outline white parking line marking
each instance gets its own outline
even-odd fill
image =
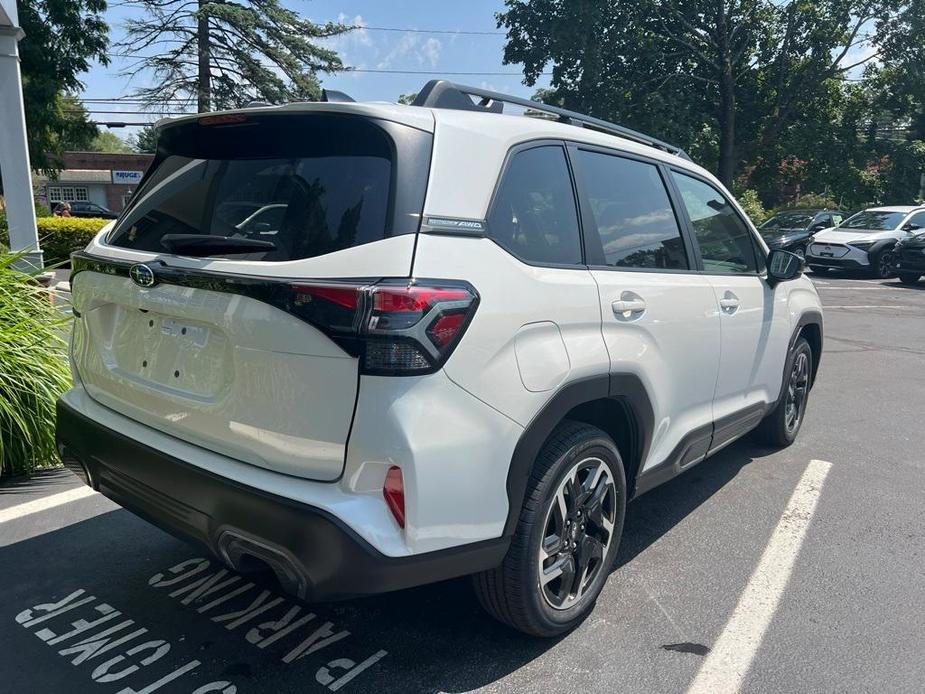
[[[94,490],[87,486],[82,486],[28,502],[16,505],[6,509],[0,509],[0,523],[16,519],[96,494]]]
[[[835,305],[823,304],[823,309],[889,309],[893,310],[912,309],[916,309],[921,308],[916,306],[892,305]]]
[[[737,606],[688,690],[688,694],[717,694],[738,692],[755,656],[787,584],[819,498],[822,486],[831,467],[831,463],[812,459],[804,472],[783,513],[758,564],[739,599]]]

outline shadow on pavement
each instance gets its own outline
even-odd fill
[[[55,467],[36,471],[32,476],[5,476],[0,479],[0,495],[43,495],[65,490],[78,484],[77,478],[64,467]]]
[[[0,659],[0,677],[6,691],[105,691],[94,679],[94,669],[125,647],[77,666],[37,635],[38,625],[30,630],[16,622],[16,615],[39,603],[58,600],[81,588],[98,601],[43,624],[60,635],[76,619],[87,618],[96,603],[106,602],[150,632],[145,638],[168,641],[175,669],[195,657],[201,665],[161,691],[189,691],[223,678],[235,684],[238,692],[328,692],[323,670],[345,659],[358,663],[382,651],[388,652],[344,686],[346,692],[465,692],[497,682],[557,645],[559,640],[530,639],[499,625],[482,612],[465,578],[381,596],[321,605],[301,605],[281,593],[273,583],[247,576],[215,594],[221,595],[246,582],[258,583],[247,595],[203,612],[199,609],[216,596],[182,604],[193,589],[171,598],[170,593],[222,569],[216,560],[200,575],[161,589],[148,584],[157,573],[170,577],[169,568],[203,554],[120,509],[0,548],[4,597],[0,611],[0,641],[19,657]],[[735,477],[740,469],[762,454],[742,441],[676,479],[630,504],[617,567],[629,562]],[[245,608],[262,589],[281,599],[278,605],[235,629],[214,619],[222,613]],[[350,632],[297,658],[291,656],[319,628],[322,637]],[[152,664],[150,675],[138,672],[118,684],[139,690],[156,672]],[[269,643],[262,640],[310,614],[304,625]],[[220,581],[236,577],[229,571]]]

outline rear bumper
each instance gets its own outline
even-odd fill
[[[400,558],[383,555],[330,512],[252,488],[189,464],[114,431],[75,410],[67,402],[58,401],[57,441],[66,465],[102,494],[170,533],[203,546],[237,569],[246,569],[254,558],[270,566],[288,591],[305,600],[325,600],[385,592],[456,577],[499,565],[506,553],[509,539],[499,538]]]

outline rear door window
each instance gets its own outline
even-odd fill
[[[656,166],[648,163],[613,155],[579,149],[578,155],[582,182],[602,246],[605,264],[612,267],[663,269],[689,269],[688,260],[678,223],[663,181]]]
[[[582,264],[582,256],[577,209],[564,147],[557,145],[535,147],[516,152],[505,172],[488,218],[488,233],[497,243],[517,257],[528,263],[558,265]]]
[[[415,224],[396,227],[394,210],[397,148],[387,132],[370,121],[359,117],[316,115],[267,118],[224,127],[202,125],[169,127],[162,137],[158,165],[109,239],[111,245],[153,252],[166,252],[161,240],[168,234],[203,234],[273,242],[273,250],[230,255],[237,259],[283,261],[314,257],[417,230]],[[419,218],[423,201],[424,172],[420,179],[419,191],[403,218]],[[408,194],[401,199],[408,206]]]

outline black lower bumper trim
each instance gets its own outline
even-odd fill
[[[892,269],[896,274],[925,274],[925,261],[917,259],[915,261],[911,261],[904,258],[893,262]]]
[[[59,400],[57,430],[58,446],[67,465],[101,493],[166,531],[203,546],[233,566],[242,569],[248,560],[257,559],[271,567],[287,590],[306,600],[329,600],[396,590],[478,572],[501,564],[510,540],[501,538],[400,558],[386,557],[337,518],[323,510],[278,497],[206,471],[147,446],[103,426]]]
[[[807,255],[805,259],[807,265],[830,268],[850,270],[873,270],[874,268],[870,265],[865,265],[853,259],[833,258],[825,258]]]

